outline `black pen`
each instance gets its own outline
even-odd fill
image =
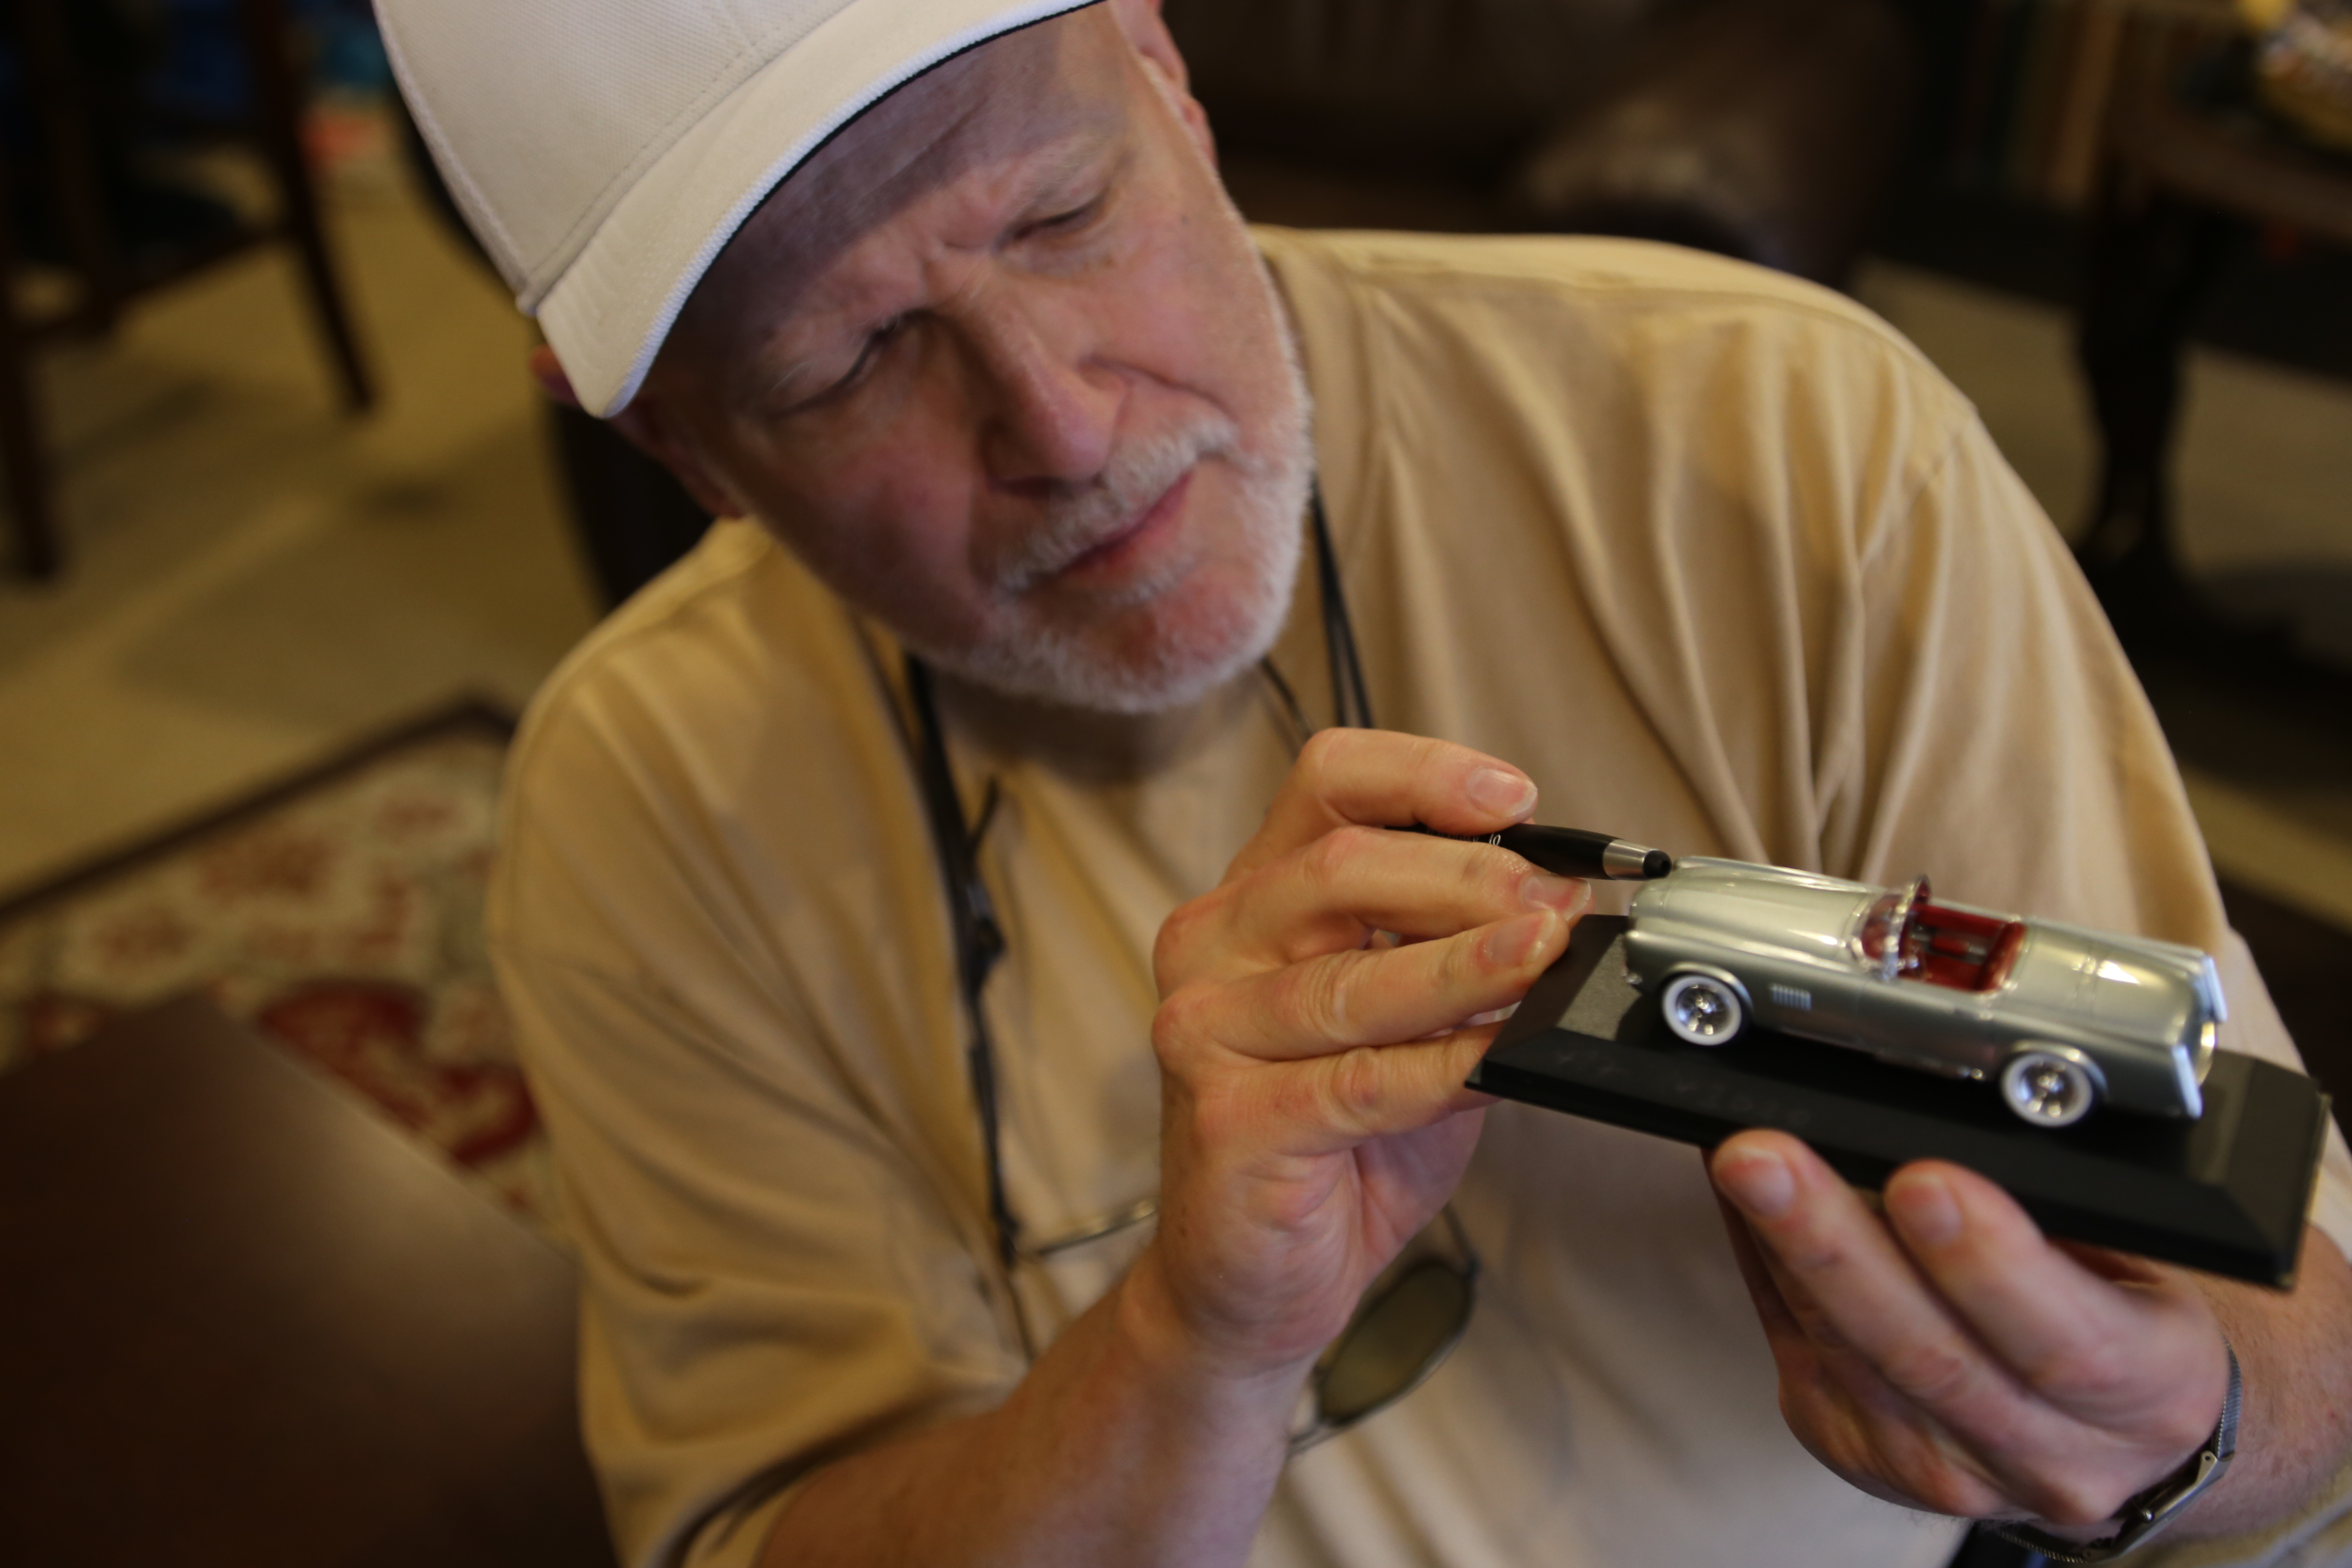
[[[1675,863],[1667,853],[1596,832],[1523,823],[1493,834],[1465,837],[1443,834],[1423,826],[1405,829],[1434,837],[1456,837],[1456,841],[1484,843],[1505,848],[1554,874],[1587,879],[1635,880],[1655,879],[1671,874]]]

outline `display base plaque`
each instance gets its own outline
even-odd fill
[[[1852,1183],[1876,1189],[1898,1165],[1922,1157],[1948,1160],[1977,1171],[2009,1190],[2046,1233],[2276,1287],[2292,1285],[2327,1122],[2327,1099],[2308,1078],[2243,1054],[2217,1053],[2203,1088],[2205,1112],[2192,1123],[2103,1109],[2071,1129],[2033,1129],[2008,1112],[1989,1083],[1951,1079],[1756,1026],[1727,1048],[1691,1047],[1668,1033],[1654,1003],[1629,984],[1622,958],[1624,918],[1588,916],[1577,927],[1569,952],[1537,983],[1469,1081],[1486,1092],[1708,1148],[1744,1128],[1778,1128],[1802,1138]]]

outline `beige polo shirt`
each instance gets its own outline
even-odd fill
[[[1849,300],[1780,276],[1685,251],[1611,241],[1311,235],[1260,233],[1301,333],[1341,575],[1381,723],[1463,742],[1517,763],[1542,786],[1541,816],[1664,846],[1894,881],[1925,868],[1948,898],[2189,942],[2222,954],[2233,1047],[2292,1061],[2292,1048],[2222,911],[2176,774],[2147,708],[2058,539],[1958,396],[1912,349]],[[750,1562],[784,1488],[825,1460],[1002,1397],[1024,1369],[991,1251],[946,910],[898,716],[897,654],[753,526],[731,523],[597,631],[540,695],[515,755],[492,931],[583,1251],[584,1421],[626,1562]],[[1457,1354],[1413,1395],[1290,1467],[1251,1559],[1260,1568],[1940,1565],[1958,1528],[1864,1498],[1806,1457],[1777,1415],[1773,1371],[1694,1150],[1545,1111],[1498,1107],[1456,1205],[1486,1264],[1480,1309]],[[1003,791],[981,861],[1011,943],[985,998],[1001,1059],[1008,1190],[1031,1236],[1056,1236],[1154,1190],[1158,1080],[1149,1045],[1151,939],[1172,907],[1212,887],[1275,793],[1294,742],[1256,676],[1149,721],[1048,716],[946,683],[941,699],[961,787]],[[1128,1232],[1021,1282],[1064,1320],[1106,1288],[1140,1237]],[[1318,721],[1330,712],[1311,574],[1275,659]],[[2316,1216],[2340,1244],[2352,1237],[2352,1176],[2337,1148]]]

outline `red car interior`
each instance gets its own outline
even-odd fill
[[[1916,905],[1904,928],[1900,975],[1956,989],[1982,993],[1998,989],[2009,973],[2027,931],[2023,921],[2005,921],[1922,901]]]

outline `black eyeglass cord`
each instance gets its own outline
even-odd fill
[[[910,650],[904,657],[905,679],[916,722],[916,770],[950,910],[960,987],[971,1033],[965,1059],[982,1138],[989,1213],[1000,1261],[1009,1277],[1020,1256],[1021,1229],[1007,1199],[1002,1162],[1000,1098],[993,1048],[982,1000],[986,980],[1008,947],[979,868],[977,851],[1000,799],[997,782],[990,780],[976,822],[967,825],[940,722],[930,671]],[[1337,721],[1340,727],[1376,727],[1318,481],[1310,486],[1309,510],[1317,557],[1318,595]],[[1292,688],[1268,658],[1257,665],[1300,739],[1311,732]]]
[[[1309,506],[1317,552],[1318,590],[1337,726],[1377,729],[1339,573],[1337,555],[1318,479],[1310,485]],[[1269,660],[1261,660],[1261,667],[1285,695],[1294,714],[1298,710],[1287,687]]]
[[[967,1067],[981,1124],[987,1176],[987,1202],[1001,1262],[1009,1273],[1017,1260],[1020,1229],[1005,1195],[1000,1145],[1000,1118],[994,1055],[981,996],[989,974],[1006,952],[1006,942],[978,867],[977,849],[999,799],[996,782],[991,779],[977,823],[967,828],[950,768],[928,668],[911,651],[905,657],[905,675],[919,732],[918,773],[950,907],[960,984],[971,1030],[967,1049]]]

